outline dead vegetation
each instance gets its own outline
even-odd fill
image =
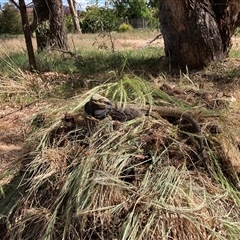
[[[56,84],[63,76],[58,77],[53,74],[24,75],[25,81],[12,81],[1,77],[1,93],[8,92],[12,94],[5,96],[0,117],[1,141],[5,144],[11,143],[19,147],[13,156],[3,155],[4,162],[11,161],[11,165],[4,169],[2,176],[0,202],[0,239],[12,239],[155,239],[239,239],[240,228],[239,163],[239,95],[238,77],[227,79],[223,69],[228,67],[225,62],[214,75],[209,71],[171,76],[160,76],[149,83],[136,76],[125,76],[113,82],[101,83],[90,90],[85,88],[66,100],[55,99],[51,93],[59,89]],[[87,116],[82,108],[94,92],[104,94],[114,102],[133,103],[173,106],[190,112],[201,125],[207,156],[207,162],[203,162],[197,138],[188,125],[182,125],[175,119],[144,117],[121,123],[107,118],[100,121]],[[30,105],[23,104],[9,105],[16,99],[26,103],[26,95],[31,97],[27,100]],[[213,81],[216,76],[223,81]],[[1,153],[8,154],[2,146]],[[40,100],[35,103],[36,93]],[[46,100],[45,95],[51,96]]]

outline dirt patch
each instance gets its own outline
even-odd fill
[[[9,165],[21,155],[22,149],[27,138],[31,130],[31,121],[34,115],[39,112],[43,108],[46,103],[36,103],[26,107],[6,107],[0,111],[0,173],[4,171]]]

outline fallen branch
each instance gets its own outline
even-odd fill
[[[64,50],[56,48],[55,48],[52,46],[48,48],[47,51],[57,51],[61,53],[62,53],[61,56],[64,60],[65,57],[63,56],[68,55],[69,55],[71,59],[72,58],[78,59],[82,60],[82,56],[73,52],[68,50]]]
[[[160,32],[160,34],[155,37],[155,38],[150,41],[147,42],[145,46],[141,47],[144,48],[145,48],[150,45],[150,44],[158,39],[161,39],[162,38],[162,34]]]

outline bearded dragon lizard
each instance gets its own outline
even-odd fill
[[[109,116],[114,120],[122,122],[134,119],[140,117],[150,115],[156,117],[156,115],[163,117],[175,117],[181,119],[187,120],[193,126],[196,133],[201,133],[201,127],[193,117],[189,114],[185,112],[178,109],[166,107],[158,106],[153,106],[151,109],[153,113],[149,113],[149,109],[145,107],[138,107],[134,104],[129,104],[124,108],[112,104],[109,99],[99,94],[95,94],[91,97],[90,101],[85,104],[85,112],[90,115],[98,119],[103,119]],[[158,114],[154,114],[154,112],[157,113]]]
[[[139,107],[133,104],[128,104],[125,108],[112,104],[109,99],[99,94],[94,94],[89,101],[86,103],[84,108],[86,113],[92,116],[97,119],[103,119],[110,116],[112,120],[116,120],[122,122],[144,116],[151,115],[155,118],[162,117],[173,117],[185,120],[189,122],[193,127],[199,143],[199,149],[204,160],[207,160],[207,158],[204,146],[203,138],[201,135],[201,127],[197,122],[190,114],[178,109],[168,107],[156,106],[151,107],[152,113],[149,113],[149,109],[146,107]],[[211,175],[207,166],[206,162],[204,161],[205,168],[209,173]]]
[[[156,118],[156,115],[163,117],[174,117],[186,120],[191,123],[194,128],[195,133],[200,134],[201,132],[201,127],[193,117],[189,114],[185,112],[178,109],[167,107],[158,106],[154,106],[150,109],[153,111],[153,114],[149,113],[149,109],[143,107],[138,108],[133,104],[129,104],[124,108],[112,104],[109,99],[99,94],[95,94],[91,97],[90,101],[85,104],[85,112],[90,115],[97,119],[103,119],[109,116],[114,120],[122,122],[134,119],[140,117],[148,115],[152,115]],[[203,143],[200,143],[200,147],[203,148]],[[154,112],[157,113],[158,114],[154,114]]]

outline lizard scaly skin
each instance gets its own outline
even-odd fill
[[[124,108],[120,108],[116,106],[112,108],[109,112],[109,114],[112,118],[113,120],[126,121],[139,117],[149,115],[154,117],[158,115],[162,117],[175,117],[181,119],[187,120],[188,122],[192,124],[196,133],[200,133],[201,132],[201,128],[200,126],[194,118],[189,114],[181,110],[174,108],[158,106],[154,106],[151,108],[151,112],[149,114],[149,109],[146,107],[137,107],[137,106],[133,104],[129,104]],[[153,113],[157,113],[157,115],[155,114]]]
[[[158,106],[154,106],[150,109],[153,111],[149,113],[149,108],[139,107],[133,104],[129,104],[123,108],[112,104],[109,99],[98,94],[94,94],[91,98],[89,102],[85,105],[85,109],[86,113],[98,119],[102,119],[108,116],[115,120],[122,122],[134,119],[138,117],[146,116],[148,115],[152,115],[156,117],[156,112],[158,116],[165,117],[173,117],[186,120],[191,123],[194,128],[195,133],[200,136],[198,137],[200,148],[201,153],[205,159],[206,155],[204,152],[204,146],[203,139],[201,135],[201,127],[193,117],[189,114],[181,110],[173,108]]]
[[[155,115],[151,113],[147,107],[139,107],[134,104],[128,104],[125,108],[116,106],[118,105],[113,105],[108,98],[104,97],[99,94],[94,94],[89,101],[85,106],[85,112],[90,115],[98,119],[102,119],[108,116],[111,116],[113,120],[117,120],[121,122],[127,121],[138,117],[150,115]],[[201,127],[193,117],[189,114],[181,110],[174,108],[158,106],[153,106],[151,109],[153,113],[156,112],[159,116],[164,117],[175,117],[180,119],[184,119],[191,123],[194,128],[196,133],[201,133]]]

